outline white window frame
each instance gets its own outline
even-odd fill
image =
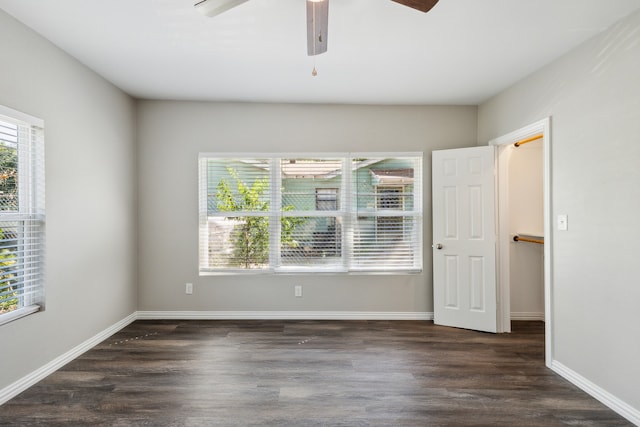
[[[18,127],[18,139],[17,143],[18,157],[18,209],[14,211],[0,211],[0,223],[19,223],[16,244],[18,254],[16,264],[20,279],[20,294],[18,298],[18,308],[0,315],[0,326],[7,323],[44,309],[44,276],[45,255],[44,246],[45,234],[44,175],[44,121],[40,119],[4,106],[0,106],[0,120]]]
[[[200,276],[224,274],[307,273],[342,273],[371,274],[384,273],[409,274],[422,272],[423,260],[423,185],[422,181],[423,165],[423,152],[367,152],[360,153],[199,153],[199,272]],[[207,163],[208,159],[270,159],[270,206],[272,207],[268,213],[239,212],[237,216],[268,216],[270,221],[270,256],[268,269],[216,268],[209,266],[208,193],[208,180]],[[353,187],[351,166],[353,161],[361,158],[407,158],[417,162],[418,171],[413,188],[413,207],[411,211],[398,211],[398,216],[415,219],[415,241],[412,245],[413,263],[411,267],[396,267],[383,265],[367,267],[359,267],[352,264],[354,227],[360,217],[377,216],[378,207],[376,200],[371,210],[364,213],[356,207],[356,197],[352,194]],[[342,159],[344,175],[342,183],[338,190],[337,211],[313,210],[287,211],[286,216],[310,217],[332,215],[342,224],[342,265],[338,267],[324,268],[320,266],[280,266],[280,221],[283,214],[281,208],[281,160],[292,158]],[[405,195],[406,186],[398,185]]]

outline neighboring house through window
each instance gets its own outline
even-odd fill
[[[338,209],[338,188],[316,188],[316,210],[326,210],[330,211]]]
[[[340,226],[336,222],[336,218],[328,218],[325,226],[320,230],[314,232],[314,246],[321,256],[340,256],[341,242]],[[338,206],[339,188],[316,188],[316,210],[321,211],[338,211]]]
[[[378,211],[395,211],[402,210],[403,204],[403,198],[404,188],[399,186],[388,186],[380,185],[376,187],[376,202]],[[377,235],[379,239],[394,240],[398,240],[402,238],[403,234],[403,216],[377,216]]]
[[[376,186],[376,206],[379,211],[379,215],[377,219],[377,235],[380,240],[398,241],[403,239],[405,234],[404,225],[404,217],[395,213],[404,211],[405,205],[405,192],[411,198],[411,187],[414,181],[414,168],[390,168],[388,169],[371,169],[371,173]]]

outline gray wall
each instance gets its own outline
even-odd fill
[[[480,106],[478,122],[478,140],[481,144],[547,116],[552,116],[551,160],[552,164],[552,216],[568,214],[569,230],[565,232],[553,231],[553,299],[554,359],[640,411],[640,362],[640,309],[640,277],[638,267],[640,229],[638,225],[640,203],[640,12],[636,12],[609,30]]]
[[[4,59],[0,68],[0,104],[45,120],[47,240],[46,311],[0,326],[0,338],[3,369],[0,370],[0,389],[23,377],[133,313],[136,308],[136,275],[135,124],[135,103],[127,96],[51,44],[0,11],[0,49]]]
[[[477,107],[424,107],[202,103],[145,101],[139,103],[139,311],[303,311],[392,312],[432,312],[430,178],[431,150],[476,145]],[[424,151],[425,198],[424,235],[424,272],[416,275],[292,275],[198,276],[198,225],[197,160],[198,152],[277,152],[386,151]],[[294,298],[294,284],[303,284],[303,298]],[[194,283],[194,295],[184,295],[185,282]]]

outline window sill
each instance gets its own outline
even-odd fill
[[[343,276],[356,275],[414,275],[423,273],[423,269],[400,269],[396,270],[390,269],[386,270],[382,269],[376,270],[358,270],[356,269],[348,271],[344,270],[329,270],[293,269],[257,269],[237,270],[201,270],[198,276],[229,276],[272,275],[339,275]]]
[[[38,304],[22,308],[0,315],[0,326],[26,316],[32,314],[41,310],[41,308]]]

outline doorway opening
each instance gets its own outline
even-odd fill
[[[549,367],[552,359],[552,337],[551,252],[550,141],[550,117],[493,140],[489,144],[497,147],[497,168],[498,180],[497,187],[498,211],[497,290],[498,332],[511,332],[511,320],[541,320],[545,322],[545,362]],[[526,140],[526,144],[515,144]]]

